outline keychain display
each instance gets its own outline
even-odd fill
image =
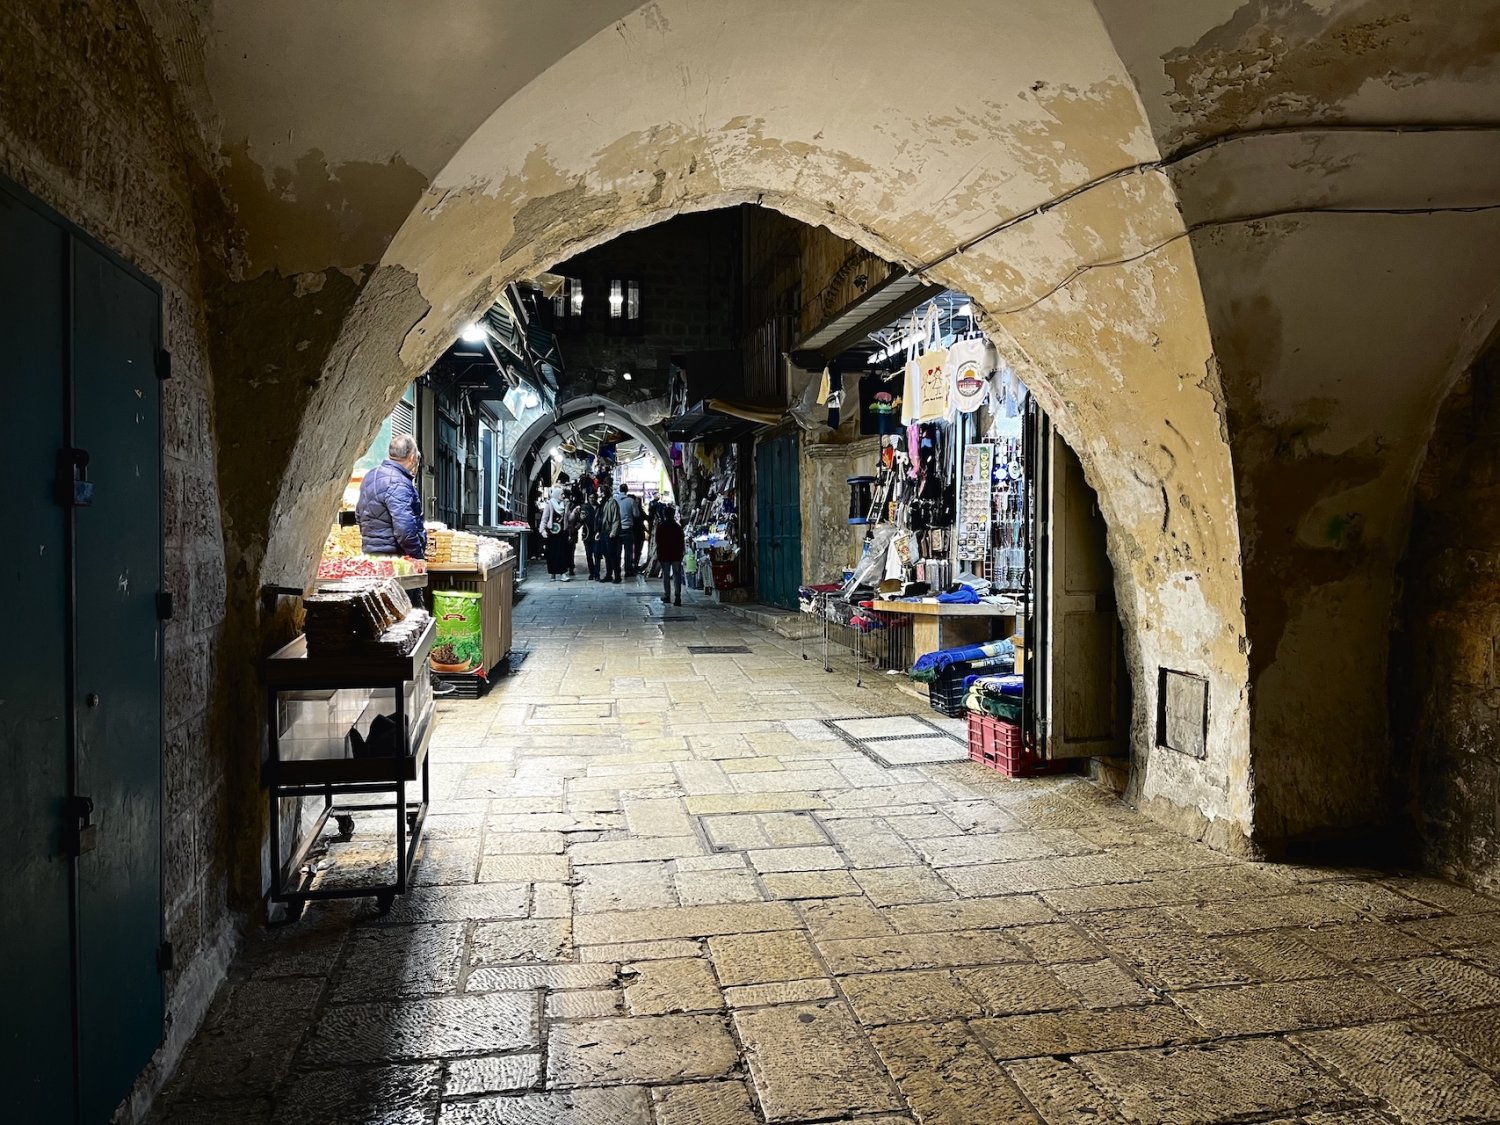
[[[957,560],[968,563],[983,563],[986,559],[991,539],[991,518],[993,510],[993,484],[994,446],[987,444],[974,444],[964,448],[956,530]]]

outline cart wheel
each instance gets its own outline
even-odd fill
[[[406,818],[408,829],[410,829],[414,827],[418,817],[418,812],[414,810],[406,812]]]
[[[395,891],[382,891],[377,894],[377,908],[379,915],[383,916],[389,913],[394,903],[395,895]]]
[[[355,828],[355,821],[352,815],[345,814],[341,814],[334,817],[341,837],[346,838],[351,837]]]
[[[296,900],[285,903],[285,911],[284,924],[293,924],[300,920],[304,912],[306,905],[305,900]]]

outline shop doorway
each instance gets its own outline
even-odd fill
[[[799,442],[796,433],[786,433],[761,442],[756,450],[757,524],[757,554],[760,600],[771,605],[791,609],[798,606],[798,590],[802,582],[800,481],[798,464]]]
[[[10,875],[0,935],[11,1020],[2,1041],[0,1073],[11,1120],[94,1124],[107,1121],[159,1044],[163,1025],[162,866],[162,579],[160,390],[160,292],[153,284],[46,209],[0,182],[0,319],[12,358],[6,390],[18,463],[49,467],[31,475],[37,486],[16,489],[13,528],[22,538],[7,555],[10,629],[0,713],[0,754],[6,778],[0,805]]]
[[[1056,432],[1046,414],[1034,409],[1027,421],[1034,468],[1032,576],[1034,595],[1028,636],[1034,638],[1027,654],[1028,697],[1034,702],[1030,720],[1037,753],[1052,759],[1112,758],[1126,753],[1129,709],[1123,668],[1123,638],[1117,611],[1112,567],[1107,555],[1106,528],[1095,492],[1087,483],[1078,457]]]

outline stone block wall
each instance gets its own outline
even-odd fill
[[[1403,574],[1403,609],[1392,644],[1391,716],[1398,756],[1397,776],[1405,781],[1400,797],[1415,829],[1425,866],[1492,892],[1500,889],[1500,522],[1494,515],[1500,506],[1500,343],[1498,338],[1456,387],[1444,407],[1418,484],[1409,551]]]
[[[0,174],[22,186],[153,278],[163,289],[164,340],[173,357],[173,378],[163,385],[165,581],[175,598],[176,615],[165,627],[165,873],[167,938],[174,944],[177,967],[167,974],[167,1041],[133,1099],[137,1109],[198,1026],[227,965],[236,932],[228,902],[226,770],[211,704],[220,670],[215,661],[225,614],[225,572],[199,256],[205,185],[179,123],[187,119],[163,77],[153,40],[136,7],[124,0],[0,4]]]
[[[643,401],[666,394],[671,354],[723,350],[736,347],[737,297],[740,281],[739,212],[732,210],[683,215],[643,230],[629,233],[554,267],[555,273],[584,281],[585,293],[583,329],[560,329],[559,338],[566,369],[563,399],[579,394],[606,394],[621,402]],[[624,333],[610,332],[607,299],[611,279],[636,279],[640,284],[641,315],[639,327]],[[626,370],[633,375],[628,383],[621,377]]]

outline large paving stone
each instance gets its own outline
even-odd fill
[[[276,1096],[275,1125],[301,1125],[312,1120],[324,1125],[424,1125],[431,1121],[441,1090],[441,1066],[437,1063],[303,1073],[290,1080]]]
[[[875,1028],[871,1033],[872,1041],[922,1125],[967,1125],[981,1121],[1034,1122],[1039,1120],[1019,1094],[1018,1090],[964,1025],[958,1022]]]
[[[1089,1121],[1093,1125],[1122,1125],[1125,1121],[1099,1090],[1070,1062],[1053,1058],[1034,1058],[1008,1063],[1002,1069],[1048,1125]]]
[[[687,797],[684,802],[688,813],[697,816],[707,816],[721,814],[813,810],[827,808],[829,803],[814,792],[777,792],[773,793],[744,793],[697,795]]]
[[[434,1058],[450,1055],[504,1052],[539,1045],[539,1007],[534,993],[496,993],[484,995],[331,1006],[324,1012],[304,1053],[311,1065],[320,1065]]]
[[[559,960],[570,950],[570,927],[567,919],[529,919],[481,923],[473,929],[470,951],[470,963],[476,967],[522,961],[541,962]]]
[[[725,1002],[732,1007],[757,1007],[770,1005],[808,1002],[836,998],[838,990],[832,980],[825,978],[776,982],[725,988],[724,993]]]
[[[333,984],[331,999],[336,1002],[383,999],[404,996],[438,995],[456,991],[466,936],[466,925],[457,922],[410,926],[365,928],[355,932],[348,942],[346,955]]]
[[[542,1059],[536,1052],[511,1055],[456,1059],[447,1063],[444,1093],[447,1098],[492,1093],[503,1093],[528,1089],[540,1082]]]
[[[1046,967],[1030,964],[1010,964],[958,970],[957,977],[964,987],[978,998],[986,1015],[997,1016],[1072,1008],[1078,1004],[1078,997],[1069,989]]]
[[[1428,1036],[1405,1024],[1381,1024],[1366,1027],[1331,1030],[1293,1036],[1291,1041],[1365,1093],[1383,1099],[1407,1122],[1500,1121],[1500,1082]]]
[[[1057,914],[1040,899],[1030,895],[1019,895],[1014,897],[980,898],[944,903],[892,907],[885,914],[897,931],[911,933],[998,928],[1055,920]]]
[[[768,1122],[782,1122],[902,1109],[902,1105],[875,1054],[844,1005],[835,1002],[736,1010],[733,1019],[744,1048],[760,1104]]]
[[[569,846],[568,857],[573,864],[581,866],[593,864],[619,864],[671,860],[681,856],[702,855],[706,850],[696,836],[676,837],[660,837],[576,843]]]
[[[216,1004],[192,1051],[185,1059],[177,1077],[177,1087],[189,1097],[229,1098],[242,1094],[265,1095],[286,1072],[298,1044],[313,1022],[316,1006],[326,986],[322,979],[301,977],[247,981],[234,985]]]
[[[1194,1042],[1210,1038],[1212,1034],[1173,1005],[1154,1005],[1138,1008],[1107,1011],[1070,1010],[972,1021],[972,1026],[998,1060],[1044,1056],[1056,1056]]]
[[[460,922],[472,920],[523,918],[528,913],[529,891],[527,885],[490,883],[429,887],[416,887],[396,899],[393,908],[383,921],[389,924],[407,924],[427,922]]]
[[[1016,927],[1007,935],[1029,953],[1037,961],[1044,964],[1056,964],[1065,962],[1095,960],[1106,955],[1106,949],[1077,926],[1063,922]]]
[[[844,977],[839,983],[851,1007],[862,1024],[869,1025],[923,1021],[965,1019],[984,1014],[980,1001],[970,992],[962,987],[949,970],[923,970]]]
[[[748,858],[755,869],[763,874],[774,873],[821,871],[843,869],[846,865],[844,859],[835,848],[826,845],[749,851]]]
[[[720,1016],[675,1015],[649,1017],[629,1017],[584,1021],[554,1025],[548,1033],[547,1056],[548,1082],[551,1087],[588,1086],[675,1082],[698,1077],[718,1077],[734,1068],[739,1054]]]
[[[1390,1019],[1415,1013],[1418,1009],[1405,998],[1371,981],[1356,976],[1332,979],[1266,983],[1203,989],[1175,993],[1172,998],[1200,1023],[1230,1035],[1260,1034]]]
[[[1476,966],[1450,958],[1430,957],[1403,961],[1382,962],[1364,966],[1365,972],[1409,1000],[1430,1012],[1435,1012],[1500,1004],[1500,979]]]
[[[1495,1073],[1500,1073],[1500,1008],[1487,1008],[1478,1010],[1444,1015],[1413,1021],[1413,1025]]]
[[[647,1092],[638,1088],[618,1087],[610,1089],[583,1089],[527,1094],[521,1097],[498,1097],[469,1102],[447,1103],[442,1110],[438,1125],[651,1125],[651,1112]]]
[[[707,943],[720,982],[730,986],[822,977],[828,974],[805,933],[791,931],[711,937]]]
[[[712,967],[706,959],[693,959],[644,961],[622,967],[621,974],[626,981],[625,996],[626,1006],[632,1015],[654,1015],[713,1011],[723,1009],[724,1003]]]
[[[799,909],[809,933],[818,942],[834,939],[876,936],[893,933],[893,927],[884,914],[866,899],[859,897],[843,897],[819,901],[800,902]]]
[[[758,1119],[753,1110],[747,1089],[742,1082],[708,1082],[688,1085],[656,1088],[652,1091],[657,1125],[757,1125]]]
[[[878,906],[883,906],[950,901],[957,897],[953,890],[930,869],[922,866],[900,866],[854,871],[853,876],[868,898]]]
[[[578,883],[575,889],[575,907],[580,914],[641,910],[656,907],[675,907],[677,902],[667,864],[662,862],[591,865],[579,868]]]
[[[768,874],[761,876],[761,881],[768,893],[776,898],[795,900],[819,898],[838,898],[859,895],[863,892],[848,870],[822,870],[817,871]]]
[[[472,969],[466,981],[466,991],[519,991],[543,989],[555,990],[596,989],[609,987],[617,983],[618,976],[614,964],[602,963],[580,964],[521,965]]]
[[[1182,1125],[1321,1108],[1351,1099],[1351,1091],[1329,1078],[1292,1047],[1275,1039],[1231,1040],[1202,1046],[1082,1055],[1075,1062],[1129,1120],[1144,1125]]]
[[[1352,908],[1320,894],[1310,892],[1271,897],[1252,902],[1237,900],[1175,907],[1172,912],[1194,930],[1207,935],[1235,934],[1297,926],[1318,926],[1356,921],[1360,915]]]
[[[1026,961],[1026,954],[997,931],[958,931],[949,933],[897,934],[867,938],[837,939],[819,943],[819,948],[831,970],[838,975],[912,969],[981,965],[1002,962]]]
[[[775,902],[719,905],[600,914],[579,917],[575,920],[574,939],[578,944],[607,944],[800,928],[800,919],[788,903]]]
[[[1097,852],[1099,848],[1075,832],[1065,829],[970,836],[949,836],[920,840],[914,845],[925,860],[936,868],[997,863]]]
[[[721,871],[679,871],[674,878],[677,895],[683,905],[689,906],[736,902],[762,901],[764,897],[751,874],[742,870]]]
[[[944,869],[944,878],[964,897],[1027,893],[1102,884],[1120,884],[1142,879],[1141,873],[1106,855],[1079,855]]]

